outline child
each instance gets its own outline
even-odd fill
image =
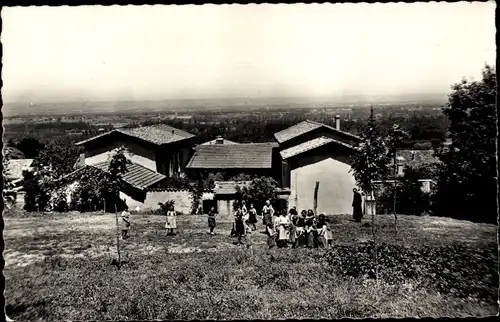
[[[256,209],[255,209],[253,204],[250,204],[249,215],[249,224],[252,225],[252,230],[255,231],[256,229],[257,217],[257,213]]]
[[[327,243],[327,235],[326,237],[327,231],[327,227],[325,217],[322,213],[318,218],[317,229],[317,234],[318,248],[327,248],[328,244]]]
[[[245,233],[250,233],[249,218],[249,212],[246,206],[246,202],[244,201],[242,201],[241,211],[242,213],[242,218],[244,223],[245,229]]]
[[[210,230],[209,234],[211,235],[215,235],[214,230],[216,226],[216,222],[215,218],[216,216],[214,207],[212,207],[209,212],[208,215],[208,225]]]
[[[267,243],[269,248],[270,249],[276,246],[276,233],[275,231],[272,223],[268,223],[266,226],[266,233],[268,237],[267,239]]]
[[[174,229],[176,229],[176,214],[174,210],[174,207],[175,206],[171,205],[169,210],[166,215],[167,216],[166,220],[165,229],[167,230],[167,236],[170,235],[175,235]],[[168,231],[169,229],[170,231],[169,233]]]
[[[298,216],[296,223],[296,236],[297,234],[295,246],[297,248],[304,247],[306,243],[305,236],[305,229],[304,231],[305,225],[305,220],[307,213],[304,209],[301,213],[301,216]]]
[[[128,234],[130,226],[130,214],[128,211],[128,206],[127,208],[126,206],[121,215],[122,221],[122,230],[121,239],[123,240],[128,238]]]
[[[314,214],[312,210],[311,209],[307,211],[307,215],[305,219],[305,227],[306,247],[309,248],[314,248],[315,244],[315,236],[316,238],[314,231],[315,227],[314,226]]]

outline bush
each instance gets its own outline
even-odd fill
[[[498,287],[497,254],[492,246],[486,249],[472,250],[460,245],[450,245],[438,247],[427,246],[420,248],[386,244],[382,244],[377,246],[379,278],[389,284],[395,285],[410,282],[421,288],[433,288],[442,293],[450,293],[458,297],[471,297],[494,300],[495,294],[494,290]],[[373,242],[352,246],[336,246],[332,251],[327,253],[326,258],[331,267],[336,274],[358,278],[363,277],[373,279],[375,270],[374,251]]]

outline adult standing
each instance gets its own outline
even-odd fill
[[[257,216],[257,211],[254,206],[252,202],[250,205],[249,214],[249,225],[252,225],[252,230],[254,231],[256,230]]]
[[[249,219],[249,212],[246,206],[246,202],[244,201],[242,201],[241,206],[242,217],[245,228],[245,233],[249,233],[250,232]]]
[[[277,219],[276,224],[277,222],[278,238],[278,247],[282,248],[286,248],[290,237],[290,221],[288,216],[285,210],[283,210],[280,215]]]
[[[273,223],[273,220],[274,210],[269,200],[266,200],[266,202],[263,208],[262,215],[263,213],[263,222],[264,226],[266,226]]]
[[[362,216],[363,218],[362,205],[362,197],[360,193],[359,194],[358,189],[354,188],[353,191],[353,200],[352,204],[353,210],[353,218],[355,222],[361,222]]]
[[[244,244],[243,239],[245,239],[245,233],[246,231],[243,217],[242,208],[239,204],[235,212],[235,233],[238,240],[238,244]]]

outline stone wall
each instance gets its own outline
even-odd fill
[[[184,214],[190,214],[193,199],[191,191],[183,189],[164,189],[160,188],[158,189],[153,189],[147,192],[145,201],[143,203],[137,201],[122,193],[121,193],[121,198],[125,198],[130,209],[135,209],[138,205],[142,211],[154,210],[159,209],[159,202],[163,203],[170,200],[174,201],[175,210]],[[213,198],[213,193],[209,191],[203,193],[202,200],[209,200]]]

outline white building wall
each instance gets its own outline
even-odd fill
[[[352,190],[357,186],[353,175],[349,172],[351,168],[348,164],[339,161],[332,158],[327,158],[320,161],[302,166],[291,170],[291,194],[289,200],[289,207],[296,206],[299,212],[305,209],[314,209],[314,192],[316,180],[320,182],[318,193],[318,205],[317,212],[327,214],[352,214],[352,199],[353,195]]]

